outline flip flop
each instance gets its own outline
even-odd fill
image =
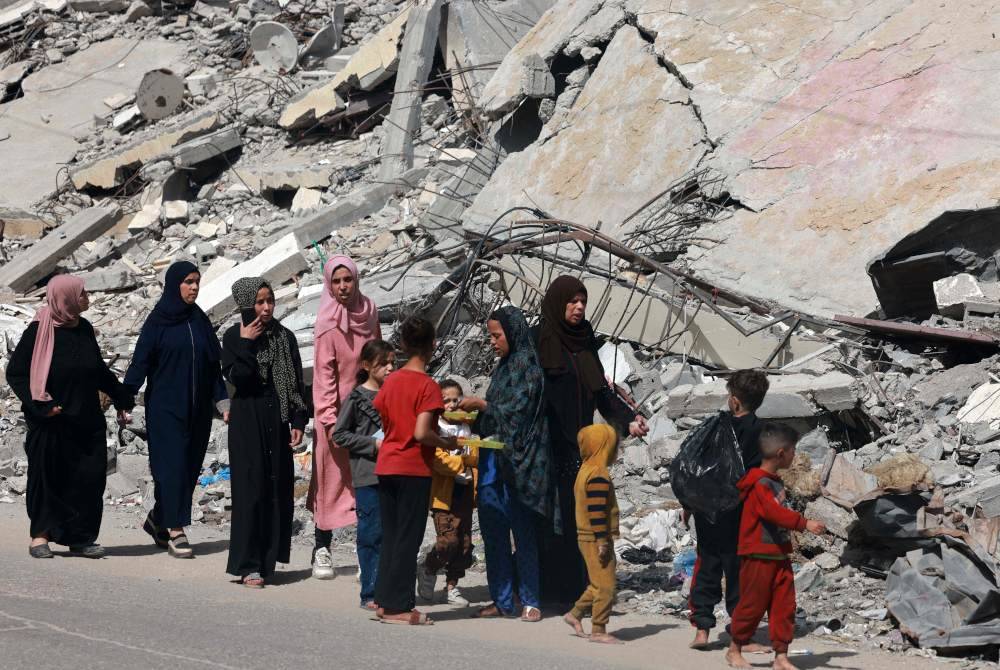
[[[375,619],[381,623],[396,625],[425,626],[433,625],[434,622],[425,614],[416,610],[411,611],[398,614],[383,614],[383,616]]]
[[[520,619],[524,622],[536,623],[542,621],[542,614],[539,608],[532,606],[525,606]]]
[[[252,573],[241,578],[241,584],[247,588],[262,589],[264,586],[264,580],[259,573]]]
[[[516,615],[505,613],[494,603],[480,609],[472,615],[472,618],[480,618],[484,619],[499,618],[512,618]]]

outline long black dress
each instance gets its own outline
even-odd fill
[[[76,327],[57,327],[55,331],[52,361],[45,388],[54,399],[46,402],[32,400],[30,388],[30,370],[38,323],[32,322],[25,331],[12,356],[6,372],[7,381],[20,400],[27,425],[26,451],[28,458],[27,510],[31,523],[31,537],[47,535],[53,543],[72,546],[83,546],[96,542],[102,518],[107,462],[105,415],[100,406],[98,391],[106,392],[118,410],[130,410],[134,405],[134,397],[118,380],[103,361],[92,325],[82,317]],[[44,416],[55,405],[62,406],[62,414],[51,418]]]
[[[550,523],[539,526],[539,548],[542,600],[543,604],[566,604],[574,602],[584,591],[588,583],[586,568],[578,548],[576,531],[574,485],[582,462],[577,441],[577,433],[584,427],[593,423],[595,409],[623,435],[627,433],[629,423],[634,420],[635,413],[607,387],[595,393],[589,392],[579,377],[575,354],[563,348],[565,374],[552,374],[546,371],[546,410],[549,426],[554,484],[560,512],[561,534],[554,533]],[[597,356],[598,344],[595,338],[591,347],[595,359],[600,363]]]
[[[229,438],[232,496],[232,521],[227,573],[242,577],[256,572],[265,578],[274,574],[276,562],[289,563],[292,528],[294,473],[289,428],[304,429],[309,411],[293,411],[289,423],[282,421],[278,397],[268,371],[268,381],[263,383],[255,350],[261,344],[263,337],[255,341],[241,338],[239,324],[226,331],[223,337],[222,367],[225,378],[235,387],[230,406]],[[301,360],[294,335],[282,326],[275,324],[288,339],[300,393],[305,398]]]

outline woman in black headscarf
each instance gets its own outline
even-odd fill
[[[146,382],[145,401],[150,465],[154,483],[155,506],[146,519],[144,527],[158,545],[177,558],[190,558],[194,555],[183,528],[190,524],[192,497],[207,449],[215,405],[228,417],[228,399],[220,368],[221,348],[208,317],[196,304],[200,282],[200,273],[194,264],[182,260],[171,265],[166,272],[163,294],[142,327],[124,383],[136,393]]]
[[[599,345],[592,326],[586,319],[587,291],[580,279],[565,275],[557,278],[551,283],[542,303],[542,318],[537,335],[539,361],[545,373],[546,395],[546,413],[548,417],[554,482],[559,507],[561,528],[554,533],[550,524],[540,525],[541,590],[543,603],[564,605],[575,601],[587,586],[587,571],[577,545],[573,486],[582,462],[576,435],[584,426],[592,425],[595,409],[622,434],[641,436],[648,432],[645,420],[637,414],[612,391],[598,356]]]
[[[463,409],[480,411],[474,430],[483,436],[494,436],[506,445],[501,451],[479,450],[478,499],[480,524],[486,549],[487,578],[493,603],[477,612],[480,618],[492,618],[513,615],[515,590],[522,606],[522,619],[531,622],[541,620],[538,554],[535,525],[544,519],[550,528],[555,514],[551,483],[548,428],[544,398],[544,378],[526,320],[518,308],[507,306],[492,313],[486,323],[491,342],[500,360],[493,374],[485,399],[468,396],[461,403]],[[512,553],[511,534],[517,549]]]
[[[273,317],[275,299],[271,286],[261,277],[239,279],[232,287],[232,294],[241,312],[241,323],[228,328],[223,337],[222,368],[224,376],[235,388],[230,410],[229,435],[233,509],[227,573],[238,576],[246,587],[260,588],[274,573],[276,562],[289,563],[293,510],[293,471],[292,450],[300,444],[309,413],[305,401],[302,365],[295,336]]]

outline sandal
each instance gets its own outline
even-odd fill
[[[415,609],[411,611],[395,614],[387,614],[383,613],[377,620],[381,623],[399,625],[424,626],[433,625],[433,621],[425,614]]]
[[[168,551],[170,555],[176,558],[190,559],[194,557],[193,547],[191,547],[185,534],[182,533],[168,540]]]
[[[250,588],[260,589],[264,587],[264,580],[259,573],[251,573],[242,577],[241,582],[243,586]]]
[[[155,544],[160,548],[167,549],[169,544],[169,533],[156,525],[152,518],[151,514],[148,514],[145,520],[142,529],[152,537]]]
[[[539,608],[532,606],[524,606],[521,617],[520,616],[521,621],[534,623],[542,621],[542,614]]]
[[[481,618],[485,619],[498,618],[510,618],[514,615],[503,612],[495,603],[491,603],[491,604],[480,609],[471,616],[474,618]]]
[[[29,549],[29,553],[32,558],[44,559],[45,558],[53,558],[54,556],[48,543],[47,542],[42,544],[30,546]]]
[[[374,601],[368,601],[360,603],[359,607],[364,610],[368,611],[377,612],[379,608]],[[383,614],[384,617],[384,611]]]

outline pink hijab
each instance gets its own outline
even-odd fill
[[[374,338],[377,321],[377,308],[372,301],[361,293],[357,266],[348,256],[339,255],[330,258],[324,266],[323,277],[324,290],[322,295],[315,325],[315,336],[319,337],[326,332],[335,328],[340,330],[344,335],[353,334],[365,340]],[[333,296],[331,284],[333,274],[338,267],[346,267],[354,278],[355,290],[348,305],[343,305]]]
[[[52,361],[55,337],[55,328],[77,325],[81,310],[81,300],[84,290],[84,280],[70,275],[57,275],[47,283],[47,305],[38,311],[34,320],[39,323],[33,350],[30,369],[30,388],[32,399],[38,401],[48,401],[52,400],[45,387]]]

